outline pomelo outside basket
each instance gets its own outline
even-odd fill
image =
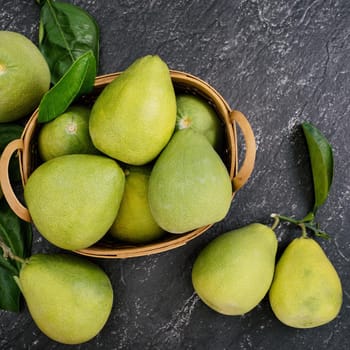
[[[171,70],[171,77],[176,92],[183,92],[201,96],[212,105],[225,128],[226,134],[226,148],[223,157],[231,178],[233,187],[233,196],[246,182],[253,170],[255,161],[256,149],[254,134],[248,121],[242,113],[231,109],[222,96],[206,82],[188,73]],[[31,218],[28,210],[17,197],[11,185],[8,172],[10,158],[17,152],[21,172],[22,184],[25,185],[31,173],[40,162],[37,147],[37,135],[40,125],[37,121],[38,111],[37,109],[28,121],[20,138],[9,143],[2,154],[0,162],[0,179],[3,193],[9,205],[16,215],[27,222],[31,222]],[[211,224],[183,234],[166,234],[163,238],[151,243],[139,245],[134,245],[113,241],[106,236],[90,247],[76,251],[76,253],[97,258],[124,258],[148,255],[167,251],[183,245],[202,234],[212,226]],[[94,91],[83,99],[84,103],[91,105],[95,99],[105,86],[120,75],[120,72],[96,77]],[[238,162],[238,149],[236,128],[238,124],[245,142],[245,157],[242,162]],[[242,164],[239,169],[238,164]]]

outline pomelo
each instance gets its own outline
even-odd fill
[[[267,293],[273,278],[278,241],[274,232],[270,227],[257,223],[253,223],[244,227],[221,234],[209,243],[199,254],[195,261],[192,271],[192,280],[193,286],[198,295],[205,304],[215,311],[225,315],[241,315],[250,311],[258,305]]]
[[[176,119],[176,102],[174,89],[168,67],[160,57],[148,55],[140,58],[135,61],[119,76],[106,86],[93,105],[90,118],[89,129],[92,140],[96,148],[111,157],[130,165],[143,165],[155,159],[168,142],[174,131]]]
[[[125,171],[126,177],[125,188],[122,200],[117,217],[110,230],[112,236],[122,241],[133,243],[144,243],[152,241],[162,236],[166,232],[162,229],[161,229],[154,219],[151,213],[148,201],[148,186],[151,169],[151,167],[145,166],[134,167],[128,167]]]
[[[38,140],[38,147],[41,158],[45,161],[60,156],[68,154],[98,154],[99,152],[94,146],[89,134],[89,125],[90,109],[86,107],[76,105],[78,106],[71,106],[67,111],[48,123],[44,124],[39,133]]]
[[[314,239],[306,237],[302,237],[293,239],[283,252],[277,263],[273,281],[269,293],[269,299],[272,311],[281,322],[288,326],[296,328],[312,328],[327,324],[336,318],[342,308],[343,296],[342,283],[336,270],[322,248]]]
[[[96,242],[106,234],[117,215],[124,189],[125,178],[124,173],[116,161],[104,156],[85,154],[74,154],[57,157],[45,162],[35,169],[29,178],[24,188],[24,198],[33,222],[40,233],[51,243],[61,248],[70,250],[83,249],[88,247]]]
[[[232,184],[227,168],[218,154],[203,135],[191,129],[185,129],[176,132],[166,147],[157,159],[150,175],[148,197],[152,214],[159,226],[170,233],[182,233],[193,230],[206,225],[212,224],[221,220],[228,214],[232,197]]]
[[[19,33],[8,31],[0,31],[0,122],[10,122],[21,118],[29,114],[38,106],[41,99],[44,94],[50,87],[50,71],[45,59],[33,42],[23,35]]]
[[[88,341],[97,335],[104,326],[112,310],[114,293],[109,277],[99,266],[87,260],[77,256],[66,254],[34,254],[22,266],[19,277],[14,277],[23,294],[31,316],[39,329],[51,339],[64,344],[78,344]]]
[[[177,110],[176,130],[180,130],[190,128],[204,135],[217,152],[222,152],[225,140],[225,134],[223,126],[213,107],[203,98],[197,95],[185,94],[179,94],[176,96]]]

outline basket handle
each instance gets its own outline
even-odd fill
[[[232,110],[230,114],[231,122],[233,123],[237,123],[242,132],[245,141],[246,149],[245,154],[245,158],[242,165],[238,170],[237,175],[232,179],[235,192],[245,184],[252,173],[253,172],[256,154],[256,144],[254,134],[252,129],[246,117],[241,112],[236,110]]]
[[[8,144],[5,148],[1,156],[0,161],[0,180],[2,191],[10,207],[18,217],[27,222],[31,222],[31,218],[29,212],[27,208],[23,206],[16,196],[11,185],[9,175],[9,166],[10,160],[15,151],[23,150],[23,143],[22,139],[15,139]]]

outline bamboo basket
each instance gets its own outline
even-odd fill
[[[226,143],[225,152],[222,156],[229,172],[233,187],[232,199],[235,194],[246,182],[253,171],[256,152],[254,133],[247,119],[241,112],[231,109],[222,96],[208,84],[199,78],[187,73],[171,70],[170,72],[175,91],[198,95],[204,98],[213,106],[225,129],[226,137]],[[20,138],[8,143],[0,159],[0,181],[3,193],[9,205],[16,215],[24,221],[31,222],[30,214],[28,210],[17,197],[9,179],[8,170],[10,159],[16,153],[18,157],[21,174],[22,183],[24,187],[31,173],[40,162],[37,147],[37,135],[40,125],[37,121],[38,111],[37,109],[29,119]],[[113,241],[107,235],[98,242],[88,248],[75,251],[79,254],[97,258],[126,258],[149,255],[166,251],[182,246],[207,231],[213,224],[182,234],[167,234],[158,240],[147,244],[132,244]],[[96,77],[93,92],[84,98],[83,102],[91,105],[103,88],[122,73],[119,72]],[[245,156],[241,163],[238,159],[237,126],[241,129],[245,144]]]

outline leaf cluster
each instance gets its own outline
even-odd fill
[[[91,91],[95,80],[99,62],[99,29],[97,24],[93,17],[89,15],[86,11],[75,5],[63,2],[50,0],[38,1],[41,8],[40,15],[39,38],[39,48],[49,65],[53,87],[45,94],[39,106],[38,123],[47,122],[52,120],[64,112],[76,98]]]

